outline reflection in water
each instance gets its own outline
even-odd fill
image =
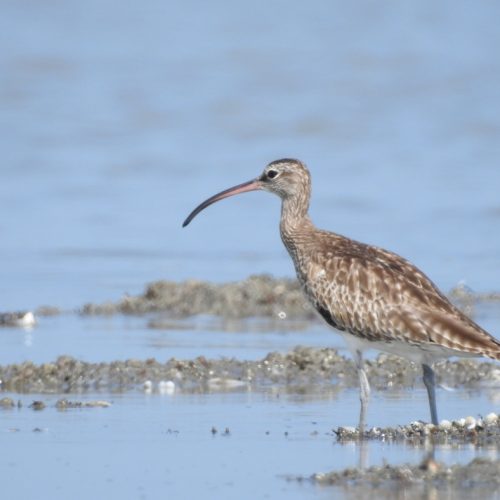
[[[422,452],[400,466],[384,459],[382,463],[370,464],[369,453],[377,450],[373,442],[366,441],[349,444],[356,447],[358,460],[356,468],[340,468],[328,473],[314,474],[310,479],[316,484],[330,487],[333,495],[338,494],[339,488],[345,498],[367,498],[380,497],[393,499],[425,499],[450,498],[467,499],[477,495],[478,498],[496,498],[499,486],[500,461],[476,451],[469,463],[456,464],[456,460],[438,460],[435,455],[443,450],[441,445],[435,445],[429,440],[417,446]]]
[[[367,440],[361,439],[358,445],[359,455],[358,468],[362,470],[366,469],[369,465],[369,448]]]

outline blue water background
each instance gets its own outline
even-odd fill
[[[279,201],[266,193],[252,193],[214,205],[184,231],[180,223],[195,205],[215,192],[258,175],[267,162],[284,156],[302,158],[312,170],[314,190],[311,213],[317,225],[399,252],[419,265],[445,290],[462,280],[478,291],[498,290],[500,283],[500,57],[499,5],[493,3],[441,2],[389,3],[319,1],[311,5],[300,2],[254,2],[248,5],[219,1],[203,4],[196,2],[20,2],[4,2],[0,19],[0,148],[2,152],[0,194],[2,244],[0,248],[1,308],[5,310],[50,304],[70,308],[143,290],[146,281],[161,279],[236,280],[261,271],[289,277],[294,271],[278,237]]]

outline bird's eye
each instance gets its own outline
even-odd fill
[[[278,174],[279,173],[275,170],[270,170],[267,172],[267,176],[270,180],[271,179],[275,178]]]

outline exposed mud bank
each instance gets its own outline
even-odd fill
[[[353,361],[340,355],[333,349],[318,349],[306,347],[298,347],[286,354],[272,352],[259,361],[243,361],[235,359],[207,359],[201,356],[191,360],[180,360],[173,358],[164,363],[153,359],[116,361],[109,363],[88,363],[66,356],[61,356],[54,362],[37,365],[31,362],[0,366],[0,390],[24,393],[36,392],[45,393],[64,392],[145,390],[149,384],[152,391],[162,382],[172,382],[175,391],[206,392],[216,391],[258,389],[273,384],[284,387],[298,388],[317,387],[323,385],[344,387],[357,387],[358,379]],[[439,382],[451,386],[496,387],[500,385],[500,369],[492,363],[469,360],[439,362],[435,367]],[[420,368],[399,357],[381,354],[374,360],[366,362],[367,374],[374,389],[408,388],[421,383]]]
[[[490,498],[500,490],[500,461],[481,458],[476,458],[469,463],[451,466],[429,459],[420,464],[414,465],[388,465],[371,467],[367,469],[353,468],[327,473],[317,473],[310,477],[288,478],[302,482],[310,482],[322,486],[334,486],[340,488],[347,498],[403,498],[407,499],[420,498]]]
[[[357,429],[352,427],[341,427],[334,431],[339,441],[344,442],[367,440],[374,440],[384,442],[403,442],[415,444],[458,444],[467,442],[482,446],[489,445],[500,446],[500,419],[496,413],[490,413],[485,416],[470,416],[453,421],[443,420],[437,425],[420,421],[415,421],[410,424],[384,428],[375,427],[368,430],[361,436]]]
[[[86,304],[82,310],[82,314],[141,314],[155,312],[167,312],[176,317],[205,314],[234,318],[242,318],[260,316],[289,317],[294,318],[314,317],[315,313],[300,289],[297,281],[290,279],[279,279],[264,275],[258,275],[239,282],[218,284],[195,280],[189,280],[184,282],[158,281],[147,285],[144,294],[137,296],[128,296],[116,303],[110,302],[103,304]]]
[[[159,281],[149,284],[142,295],[125,297],[117,302],[109,302],[102,304],[87,304],[81,309],[83,314],[97,315],[104,314],[141,314],[155,312],[166,312],[175,317],[182,317],[201,314],[206,314],[231,318],[263,317],[290,318],[319,318],[303,293],[296,279],[275,278],[268,275],[253,275],[243,281],[219,284],[196,280],[190,280],[183,282]],[[482,302],[497,302],[500,306],[500,293],[476,294],[462,284],[450,291],[450,297],[455,303],[469,314],[473,316],[475,306]]]

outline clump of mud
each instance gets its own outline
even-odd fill
[[[137,296],[128,296],[116,303],[109,302],[101,305],[87,304],[82,308],[82,313],[91,315],[104,314],[141,314],[155,312],[167,312],[174,316],[183,316],[205,314],[235,318],[262,316],[284,316],[294,318],[314,317],[314,311],[303,294],[296,280],[286,279],[277,279],[267,275],[257,275],[238,282],[217,284],[198,280],[189,280],[181,283],[170,281],[157,281],[148,285],[143,295]]]
[[[154,359],[115,361],[108,363],[88,363],[66,356],[61,356],[54,362],[37,365],[31,362],[0,366],[0,390],[21,393],[59,393],[64,392],[149,390],[167,393],[178,391],[191,392],[207,392],[266,388],[272,385],[299,390],[316,390],[320,387],[334,387],[338,389],[358,386],[358,377],[353,361],[338,354],[335,349],[298,347],[286,354],[274,352],[257,361],[243,361],[232,358],[210,359],[201,356],[191,360],[180,360],[173,358],[163,364]],[[379,390],[410,387],[421,383],[421,371],[415,365],[395,356],[380,354],[375,360],[367,361],[365,367],[372,387]],[[455,362],[438,363],[435,367],[439,382],[452,386],[499,386],[500,370],[492,363],[460,360]]]
[[[302,292],[296,279],[275,278],[268,275],[253,275],[243,281],[219,284],[197,280],[178,282],[164,280],[150,283],[142,295],[125,297],[117,302],[107,302],[103,304],[85,304],[81,312],[88,315],[141,314],[156,312],[164,312],[173,317],[183,317],[194,315],[206,314],[228,318],[275,317],[295,319],[318,318],[309,302]],[[500,293],[476,294],[463,285],[459,285],[450,292],[450,297],[463,311],[472,316],[476,305],[482,302],[500,301]]]
[[[444,494],[448,498],[487,498],[500,487],[500,461],[481,458],[476,458],[469,463],[451,466],[429,459],[418,465],[403,465],[397,466],[387,465],[371,467],[367,469],[353,468],[327,473],[319,473],[307,478],[301,477],[289,478],[289,480],[307,481],[324,486],[336,486],[351,494],[353,498],[372,498],[376,497],[391,498],[434,498]]]
[[[452,421],[443,420],[437,425],[420,421],[416,421],[406,425],[384,428],[374,427],[366,431],[361,435],[358,429],[353,427],[341,427],[334,431],[339,442],[346,442],[364,440],[374,440],[386,442],[404,442],[416,445],[427,443],[437,444],[470,443],[483,446],[490,444],[498,445],[500,441],[500,420],[498,415],[493,412],[483,417],[476,418],[471,416]]]

